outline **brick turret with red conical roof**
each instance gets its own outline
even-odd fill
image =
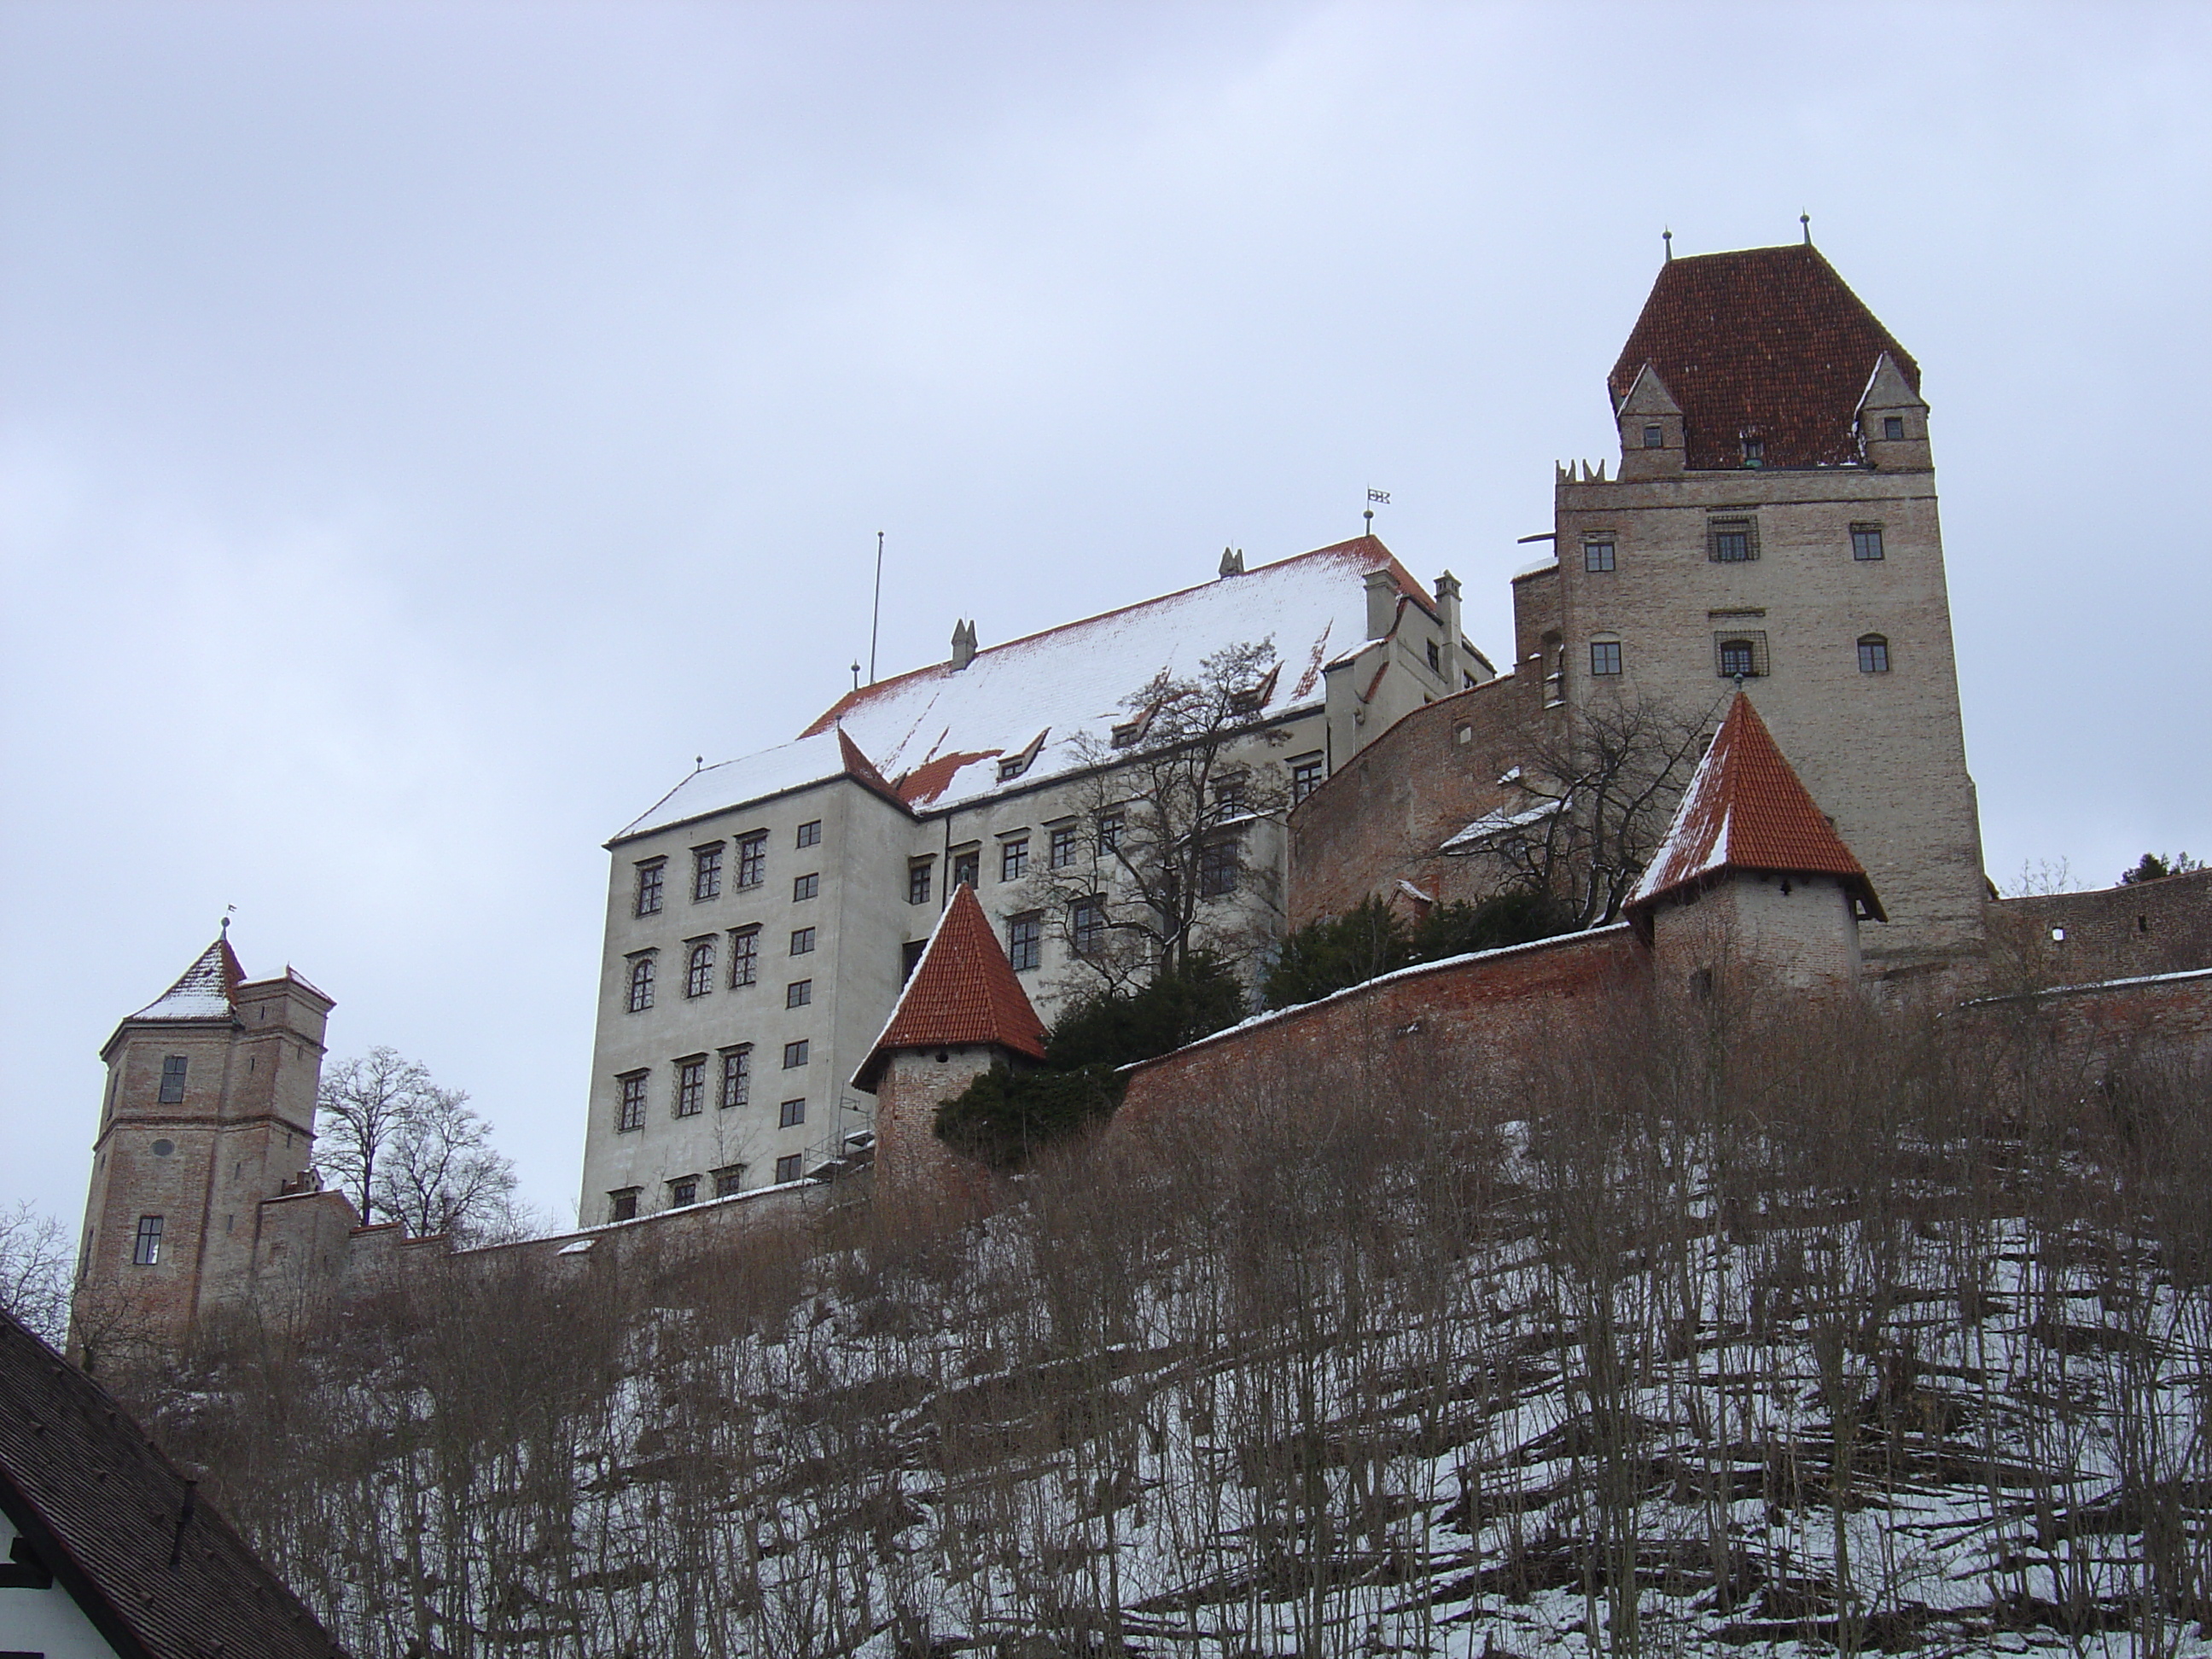
[[[960,1166],[933,1132],[934,1109],[994,1065],[1042,1061],[1047,1033],[969,885],[957,886],[880,1035],[853,1080],[856,1087],[877,1095],[877,1181],[907,1187],[942,1181]]]
[[[1682,799],[1667,836],[1626,903],[1626,914],[1662,966],[1687,966],[1696,983],[1707,986],[1725,959],[1796,985],[1856,981],[1859,972],[1858,925],[1861,919],[1884,920],[1882,908],[1864,869],[1819,809],[1746,695],[1739,691]]]

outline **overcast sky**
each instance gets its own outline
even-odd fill
[[[1459,574],[1476,643],[1504,655],[1516,537],[1549,528],[1553,461],[1613,449],[1603,382],[1661,256],[1795,240],[1802,209],[1827,257],[1923,365],[1936,449],[1967,737],[1993,876],[2048,860],[2100,886],[2147,848],[2212,853],[2205,472],[2212,7],[1230,5],[111,4],[0,3],[0,543],[3,543],[0,1196],[80,1214],[107,1035],[206,945],[228,904],[249,973],[296,968],[333,994],[332,1057],[390,1042],[473,1096],[545,1208],[574,1213],[609,836],[692,766],[784,741],[846,688],[866,638],[875,532],[888,532],[881,658],[886,673],[940,659],[959,615],[989,642],[1210,577],[1224,542],[1260,562],[1353,534],[1367,485],[1394,492],[1376,527],[1417,574]]]

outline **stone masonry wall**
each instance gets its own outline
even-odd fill
[[[2117,979],[2212,967],[2212,870],[2094,891],[2003,900],[1987,906],[1993,988],[2087,984]]]

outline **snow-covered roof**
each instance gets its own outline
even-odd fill
[[[136,1020],[189,1021],[193,1020],[229,1020],[234,1013],[234,993],[244,978],[242,969],[229,946],[226,934],[210,945],[162,996],[128,1018]]]
[[[1509,831],[1532,825],[1560,812],[1565,803],[1554,799],[1517,812],[1498,811],[1484,815],[1453,835],[1442,843],[1439,851],[1449,854],[1469,853],[1485,842]],[[1518,767],[1509,776],[1519,775]]]
[[[962,670],[944,662],[859,690],[843,698],[810,727],[805,743],[842,726],[916,809],[958,804],[1000,788],[1000,760],[1037,750],[1018,779],[1021,786],[1079,767],[1074,744],[1082,735],[1106,743],[1114,726],[1130,718],[1123,702],[1159,671],[1194,675],[1206,656],[1237,643],[1273,641],[1281,664],[1263,714],[1271,719],[1321,705],[1322,668],[1331,656],[1364,640],[1367,610],[1364,579],[1370,571],[1388,570],[1402,592],[1419,598],[1421,590],[1378,539],[1364,537],[982,650]]]
[[[611,838],[615,842],[703,817],[727,808],[848,775],[882,793],[889,789],[869,761],[848,738],[834,729],[693,772],[647,811]]]

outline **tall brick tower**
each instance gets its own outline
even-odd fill
[[[1608,380],[1621,445],[1618,477],[1563,468],[1555,495],[1556,568],[1531,575],[1521,597],[1540,615],[1546,701],[1571,715],[1615,698],[1651,698],[1717,720],[1735,687],[1751,688],[1774,737],[1881,895],[1890,919],[1863,933],[1867,970],[1876,977],[1932,966],[1979,951],[1984,895],[1975,790],[1966,769],[1925,402],[1917,364],[1808,241],[1667,261]]]
[[[289,969],[275,979],[247,981],[224,933],[158,1000],[123,1019],[101,1052],[108,1070],[82,1240],[70,1339],[73,1354],[126,1346],[174,1353],[209,1310],[242,1295],[269,1255],[263,1215],[270,1200],[313,1190],[311,1165],[324,1032],[332,1000]]]

